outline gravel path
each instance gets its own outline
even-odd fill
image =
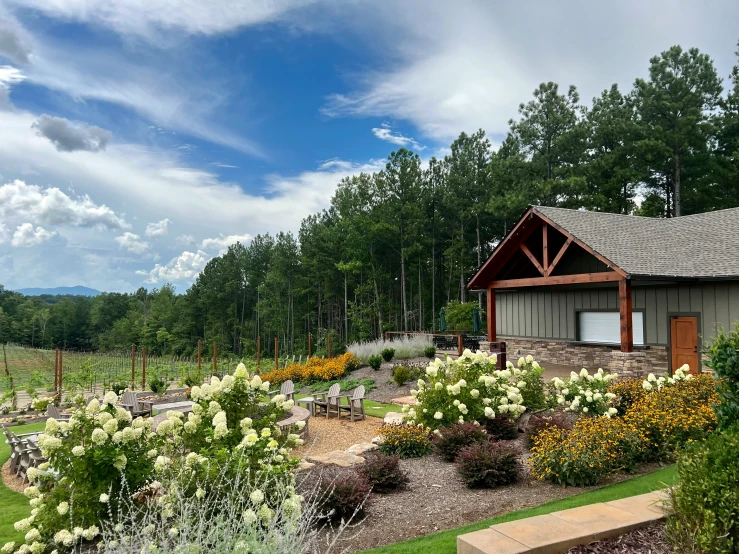
[[[329,419],[320,416],[310,418],[308,425],[309,432],[303,446],[292,451],[292,455],[300,458],[312,455],[321,455],[336,450],[344,451],[354,444],[371,441],[375,436],[375,432],[382,424],[382,419],[368,417],[364,420],[352,422],[347,419],[338,420],[335,416]]]

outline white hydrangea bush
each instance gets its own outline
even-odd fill
[[[572,371],[568,380],[556,378],[552,380],[553,391],[557,404],[564,407],[565,411],[569,411],[594,416],[602,416],[611,417],[618,412],[612,405],[616,395],[608,391],[608,385],[619,377],[616,373],[607,373],[601,368],[591,375],[584,367],[579,373]]]
[[[675,370],[672,376],[668,374],[663,376],[657,377],[653,373],[649,373],[647,379],[643,381],[642,386],[645,391],[649,392],[662,390],[665,387],[673,386],[682,381],[686,381],[692,379],[692,376],[688,364],[684,364],[684,365]]]
[[[536,363],[531,359],[519,368],[508,362],[506,369],[500,371],[496,369],[497,356],[486,352],[465,350],[458,359],[453,360],[448,356],[444,362],[438,358],[428,364],[425,374],[425,379],[418,379],[418,390],[412,390],[411,394],[416,400],[416,406],[403,406],[410,421],[431,429],[456,423],[471,422],[484,423],[486,419],[494,419],[499,413],[516,420],[526,409],[523,400],[522,389],[527,386],[526,378],[528,374],[527,363]]]
[[[151,418],[135,418],[119,405],[115,392],[107,392],[101,402],[94,398],[88,405],[74,409],[68,422],[47,419],[45,433],[38,435],[38,444],[49,462],[28,472],[29,479],[39,484],[25,489],[32,509],[30,517],[15,523],[16,530],[25,533],[25,545],[6,545],[7,552],[65,552],[76,548],[81,542],[97,540],[103,522],[113,516],[120,517],[128,504],[120,502],[124,486],[136,496],[144,495],[164,479],[173,480],[172,476],[186,474],[201,481],[202,487],[217,473],[213,468],[237,468],[241,475],[249,475],[255,483],[263,473],[275,481],[292,483],[292,472],[298,462],[290,457],[290,449],[303,441],[293,432],[282,432],[276,424],[293,405],[280,394],[270,400],[264,395],[270,386],[258,376],[251,376],[241,363],[233,374],[192,389],[193,412],[186,415],[171,410],[154,430]],[[173,508],[164,496],[156,501],[163,517],[168,517]],[[200,494],[201,486],[191,489],[182,485],[180,492],[186,496]],[[275,506],[271,490],[266,490],[263,505]]]

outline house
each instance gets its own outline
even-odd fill
[[[510,355],[531,354],[545,362],[591,368],[601,367],[632,375],[671,370],[687,363],[693,371],[701,371],[703,346],[709,344],[718,327],[729,329],[739,318],[739,208],[667,219],[661,219],[535,206],[529,208],[466,285],[469,291],[487,291],[487,325],[489,342],[506,341]]]

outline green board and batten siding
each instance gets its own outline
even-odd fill
[[[618,311],[618,291],[616,287],[598,289],[584,288],[573,290],[559,290],[550,287],[507,292],[496,291],[496,315],[497,331],[499,335],[540,339],[578,340],[576,323],[577,311],[586,310],[605,310]],[[701,313],[699,334],[709,342],[717,325],[727,329],[739,321],[739,281],[717,281],[666,286],[641,286],[635,282],[633,289],[633,310],[644,312],[645,342],[651,345],[668,345],[668,313]]]

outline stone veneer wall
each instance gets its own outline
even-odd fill
[[[628,353],[621,352],[619,348],[603,345],[592,345],[578,344],[561,340],[543,339],[543,340],[512,337],[500,337],[496,340],[506,342],[508,359],[514,363],[519,356],[530,354],[540,362],[567,365],[579,368],[585,367],[590,371],[600,368],[618,373],[623,377],[643,377],[652,372],[658,375],[668,371],[668,352],[666,347],[660,346],[652,346],[644,348],[637,348],[634,352]]]

